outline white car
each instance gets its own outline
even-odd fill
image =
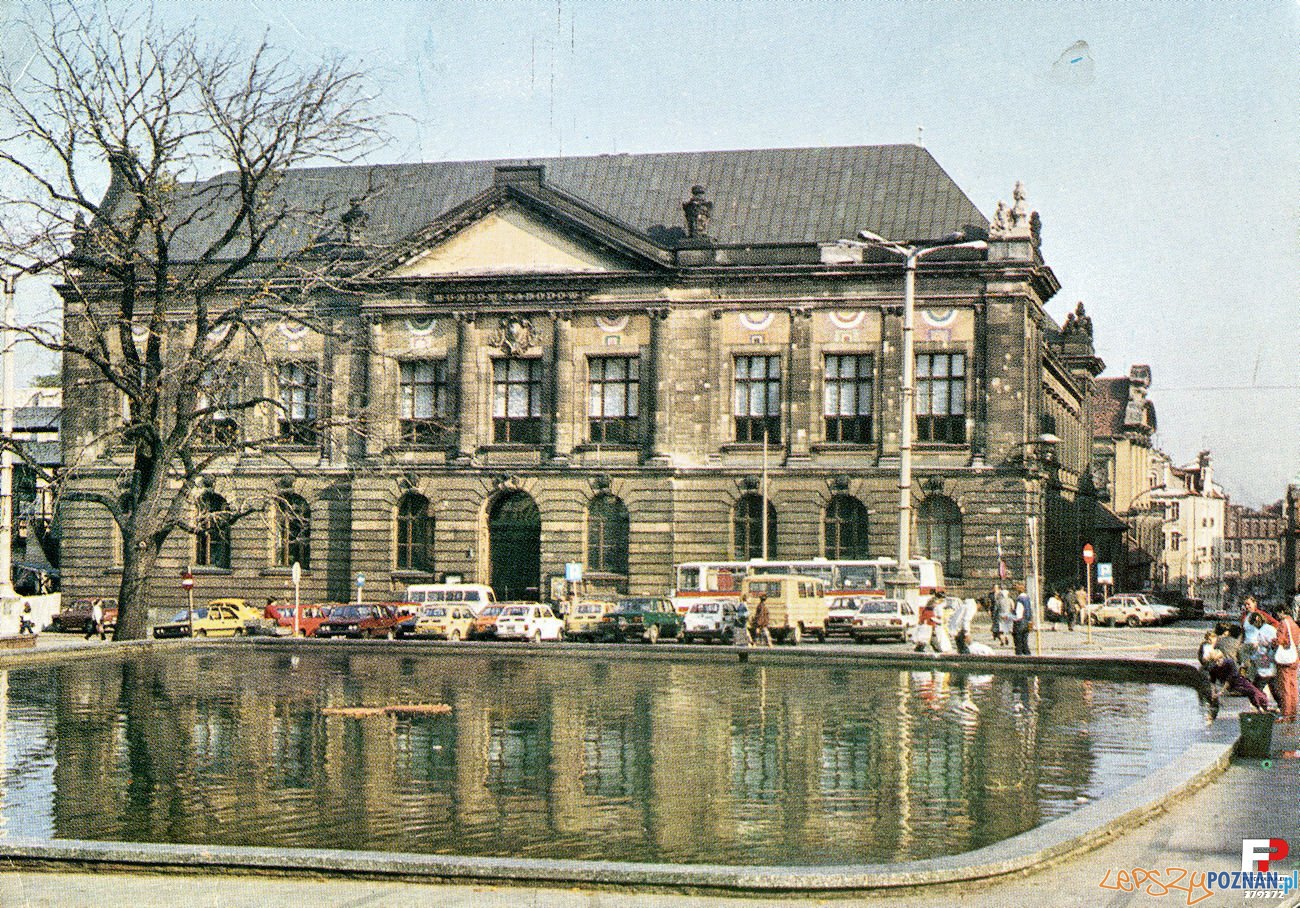
[[[1084,609],[1081,619],[1096,624],[1111,626],[1122,624],[1132,627],[1143,625],[1156,625],[1160,620],[1155,610],[1136,596],[1123,594],[1109,597],[1104,603],[1090,605]]]
[[[835,596],[828,601],[828,614],[825,624],[827,637],[836,636],[851,636],[853,621],[860,612],[862,604],[868,598],[864,596]]]
[[[683,625],[682,640],[687,643],[697,640],[705,641],[730,642],[737,619],[737,601],[729,600],[713,600],[694,603],[683,617]]]
[[[912,605],[905,600],[893,599],[862,599],[860,603],[859,613],[853,618],[851,633],[856,642],[862,643],[868,640],[894,637],[901,641],[906,640],[918,623],[918,614]]]
[[[495,623],[497,639],[519,639],[536,643],[545,640],[561,641],[563,633],[563,621],[555,615],[548,606],[532,604],[506,605]]]

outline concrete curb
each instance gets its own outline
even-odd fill
[[[1020,835],[958,855],[892,864],[789,866],[684,865],[453,856],[335,850],[149,844],[92,841],[0,839],[0,857],[16,868],[88,868],[140,872],[257,874],[399,880],[435,883],[534,885],[761,895],[838,895],[950,885],[1027,873],[1092,849],[1140,825],[1213,780],[1229,766],[1237,738],[1235,713],[1227,713],[1212,727],[1213,740],[1193,745],[1172,763],[1120,791]],[[619,646],[619,657],[681,659],[684,651],[711,661],[733,661],[745,653],[755,662],[798,664],[808,659],[892,666],[914,670],[1058,672],[1200,687],[1197,668],[1181,662],[1090,657],[984,657],[838,652],[811,652],[668,646],[652,647]],[[611,656],[610,646],[481,644],[474,648],[403,642],[401,652],[444,655],[507,651],[520,655]],[[134,651],[194,646],[190,641],[142,642],[104,647],[76,647],[0,658],[3,667],[87,657],[123,656]],[[271,641],[245,643],[289,653],[394,645],[385,641]],[[204,642],[203,649],[230,644]]]

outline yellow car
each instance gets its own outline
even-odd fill
[[[397,626],[398,637],[424,637],[454,641],[459,641],[468,638],[473,627],[475,618],[474,612],[467,606],[448,604],[422,607],[411,617]]]
[[[191,624],[189,610],[183,610],[174,615],[170,621],[153,627],[154,638],[184,637],[233,636],[245,634],[245,622],[261,617],[261,613],[241,599],[219,599],[209,602],[206,606],[196,607],[192,611],[193,620]]]
[[[596,600],[580,600],[571,607],[564,618],[564,639],[579,639],[594,640],[598,626],[605,615],[611,609],[612,603]]]

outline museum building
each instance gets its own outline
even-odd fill
[[[180,600],[173,577],[192,565],[201,595],[281,596],[293,561],[302,564],[304,600],[346,601],[363,574],[367,599],[397,599],[405,584],[451,576],[492,584],[501,599],[548,598],[566,563],[580,562],[595,586],[637,594],[664,594],[678,562],[759,557],[782,558],[892,556],[897,539],[904,268],[900,255],[857,238],[864,230],[904,245],[987,236],[985,248],[934,249],[917,266],[915,333],[914,553],[942,561],[952,593],[985,594],[998,575],[999,552],[1011,576],[1028,570],[1029,518],[1037,520],[1040,562],[1050,584],[1072,582],[1098,506],[1091,478],[1091,385],[1102,368],[1082,304],[1061,323],[1044,310],[1060,286],[1041,253],[1040,223],[1019,186],[989,221],[923,147],[905,145],[650,154],[306,169],[287,172],[278,191],[336,219],[339,241],[356,249],[347,278],[328,284],[330,331],[267,316],[260,338],[267,374],[239,376],[279,405],[248,409],[213,427],[232,438],[273,437],[215,460],[192,504],[197,532],[171,534],[149,597],[159,607]],[[110,393],[77,393],[76,364],[65,361],[64,447],[70,486],[112,490],[127,459],[98,439],[121,405]],[[111,517],[93,502],[69,500],[63,505],[63,584],[67,595],[113,594],[120,576]],[[202,519],[204,511],[242,513],[230,523]]]

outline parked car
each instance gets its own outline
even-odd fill
[[[1110,597],[1101,604],[1092,604],[1085,608],[1082,617],[1085,621],[1108,626],[1123,624],[1133,627],[1144,625],[1155,625],[1159,620],[1156,611],[1132,594],[1121,594]]]
[[[825,624],[826,635],[851,637],[853,620],[859,614],[862,604],[869,597],[861,596],[841,596],[831,597],[828,601],[828,612]]]
[[[1199,598],[1195,598],[1183,597],[1179,603],[1178,608],[1182,616],[1191,619],[1197,620],[1206,618],[1211,616],[1207,613],[1205,601]]]
[[[453,641],[466,640],[473,626],[475,617],[471,608],[467,605],[448,604],[439,605],[426,605],[397,625],[397,636],[402,637],[420,637]]]
[[[478,640],[496,638],[496,623],[505,607],[499,603],[483,607],[478,613],[471,627],[468,638]]]
[[[575,639],[594,640],[600,623],[604,616],[612,606],[610,602],[599,600],[579,600],[570,607],[564,618],[564,635],[566,639]]]
[[[257,618],[257,612],[241,599],[222,599],[210,601],[206,606],[195,607],[192,611],[192,622],[190,610],[181,610],[168,621],[153,628],[154,638],[242,636],[246,631],[246,623]]]
[[[91,612],[94,604],[97,600],[101,605],[105,630],[110,632],[115,626],[118,609],[118,604],[115,598],[92,598],[76,599],[53,616],[50,627],[51,631],[89,633],[91,626]]]
[[[765,597],[769,613],[769,632],[774,640],[797,645],[804,636],[811,633],[825,639],[825,623],[828,613],[825,581],[820,578],[802,575],[754,574],[745,577],[742,582],[742,598],[747,604],[752,619],[759,599]]]
[[[714,599],[693,603],[683,618],[682,639],[688,643],[698,640],[705,642],[730,642],[737,620],[738,602],[728,599]]]
[[[662,638],[675,639],[681,634],[682,620],[669,598],[621,598],[599,624],[598,638],[605,641],[617,641],[642,640],[652,645]]]
[[[856,643],[864,643],[871,640],[894,638],[902,642],[906,640],[918,623],[918,612],[909,601],[898,599],[861,599],[859,605],[859,610],[852,620],[851,634]]]
[[[272,604],[265,607],[263,616],[259,619],[251,620],[246,623],[246,632],[251,635],[274,636],[292,636],[294,632],[294,615],[295,607],[291,604]],[[298,612],[297,634],[301,637],[312,637],[326,618],[328,607],[314,604],[303,604],[296,607]]]
[[[409,616],[407,611],[397,607],[408,603],[378,603],[371,605],[341,605],[331,609],[323,622],[318,626],[315,636],[322,638],[376,638],[395,639],[397,635],[397,626]]]
[[[499,640],[516,639],[525,640],[535,643],[545,640],[553,640],[558,641],[562,639],[564,622],[553,614],[549,606],[536,604],[507,604],[496,622],[496,635]]]

